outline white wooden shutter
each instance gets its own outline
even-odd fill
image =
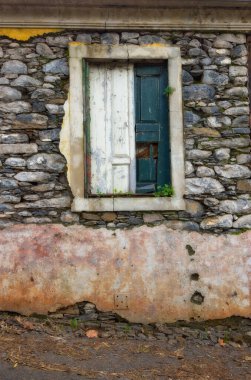
[[[90,64],[90,132],[91,154],[91,192],[94,194],[100,193],[105,194],[110,194],[116,192],[135,192],[135,179],[136,173],[135,162],[134,93],[134,80],[133,65],[126,63],[121,64],[117,63],[104,63],[100,64]]]

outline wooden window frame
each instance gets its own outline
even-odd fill
[[[67,159],[68,167],[68,179],[74,198],[72,205],[72,211],[78,212],[83,211],[95,212],[104,211],[146,211],[185,210],[185,202],[183,198],[185,190],[184,146],[183,131],[182,96],[182,69],[180,47],[171,47],[163,45],[158,47],[149,45],[143,46],[125,46],[89,45],[73,42],[69,46],[70,79],[69,102],[65,107],[65,118],[61,136],[60,149]],[[111,197],[85,198],[85,170],[86,144],[84,131],[86,127],[87,120],[85,95],[86,91],[83,73],[83,67],[86,61],[142,61],[149,60],[168,60],[169,86],[175,89],[169,100],[169,112],[172,183],[175,194],[171,197]]]

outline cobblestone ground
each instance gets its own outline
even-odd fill
[[[76,309],[72,308],[62,314],[57,314],[46,317],[24,317],[12,314],[0,314],[0,380],[64,380],[97,379],[108,380],[112,379],[129,380],[146,379],[185,380],[251,380],[251,319],[234,318],[218,321],[147,325],[131,324],[110,313],[95,313],[92,308],[91,318],[87,318],[87,314],[76,315]]]

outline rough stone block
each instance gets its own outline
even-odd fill
[[[7,190],[16,189],[18,186],[17,181],[13,179],[4,178],[0,178],[0,189],[3,190]]]
[[[33,208],[41,209],[46,208],[66,208],[70,207],[71,202],[71,198],[67,196],[65,196],[61,197],[48,199],[44,199],[40,200],[30,203],[21,203],[16,205],[15,207],[18,208],[28,208],[26,209]]]
[[[50,104],[46,104],[46,106],[45,106],[48,112],[53,115],[63,115],[64,113],[64,107],[62,105]]]
[[[227,66],[231,65],[232,61],[230,57],[226,57],[222,56],[220,57],[216,57],[214,60],[215,65],[223,66]]]
[[[0,111],[6,113],[15,113],[15,114],[31,112],[32,108],[30,103],[23,101],[17,101],[8,103],[0,102]]]
[[[240,138],[224,139],[218,139],[206,141],[202,141],[200,144],[200,146],[204,149],[211,148],[211,149],[224,147],[229,148],[234,148],[249,147],[250,143],[250,139],[249,138],[245,138],[241,137]]]
[[[199,202],[193,200],[187,199],[185,200],[186,204],[186,212],[192,217],[201,217],[204,213],[204,209],[203,205]]]
[[[144,223],[149,223],[149,224],[157,222],[160,222],[166,219],[163,216],[163,215],[156,213],[146,213],[142,215],[144,216],[143,217]]]
[[[40,153],[31,157],[27,160],[27,168],[31,170],[36,170],[36,169],[49,171],[52,172],[63,172],[65,168],[66,164],[65,158],[58,154],[54,154]]]
[[[251,179],[246,179],[248,180],[239,180],[237,183],[237,188],[239,192],[250,193],[251,193]]]
[[[236,165],[232,165],[226,164],[228,165],[220,166],[215,166],[214,169],[217,174],[222,177],[227,178],[250,178],[251,174],[251,170],[247,167],[242,165],[234,164]]]
[[[115,33],[103,33],[101,36],[101,44],[110,45],[115,45],[119,44],[119,34]]]
[[[246,43],[246,35],[244,34],[226,33],[220,35],[220,38],[225,41],[232,42],[230,43],[242,44]]]
[[[232,127],[244,127],[244,128],[249,126],[249,116],[247,115],[241,115],[243,116],[239,116],[235,118],[234,119],[232,123]]]
[[[210,151],[196,149],[192,149],[192,150],[187,151],[186,155],[188,159],[197,160],[205,159],[209,158],[212,154],[212,152]]]
[[[8,60],[10,61],[5,61],[2,66],[1,71],[2,74],[27,74],[27,65],[24,63],[20,61],[16,60]]]
[[[60,136],[60,129],[48,129],[39,132],[39,136],[40,140],[44,142],[55,141],[59,140]]]
[[[237,163],[240,164],[246,164],[251,163],[251,154],[240,154],[236,156]]]
[[[10,144],[21,143],[25,143],[29,141],[28,135],[24,134],[20,134],[17,133],[13,134],[0,134],[0,144]]]
[[[203,177],[205,178],[190,178],[186,179],[186,194],[215,194],[223,192],[225,190],[223,186],[218,180],[211,178]]]
[[[235,116],[242,115],[240,116],[247,115],[249,114],[249,107],[247,106],[241,106],[239,107],[231,107],[224,111],[225,116],[226,115]]]
[[[183,94],[184,100],[191,100],[195,101],[205,99],[213,99],[215,95],[215,91],[214,87],[211,86],[206,84],[198,84],[194,85],[186,86],[183,88]]]
[[[212,128],[196,127],[198,128],[193,127],[192,129],[192,133],[196,136],[214,137],[221,137],[221,135],[219,131],[211,129]]]
[[[196,175],[199,177],[211,177],[215,175],[215,173],[213,169],[205,166],[200,166],[197,168]]]
[[[232,227],[233,223],[233,216],[228,214],[229,215],[226,215],[211,217],[206,218],[202,221],[200,226],[201,226],[202,229],[207,230],[217,228],[228,229]]]
[[[51,98],[55,96],[55,91],[51,90],[52,89],[43,88],[39,88],[33,92],[31,96],[31,99],[38,99],[39,101],[43,101]]]
[[[89,44],[91,44],[92,40],[92,38],[90,34],[84,33],[80,33],[82,34],[78,34],[76,40],[78,42]]]
[[[219,74],[219,73],[212,70],[205,70],[203,74],[202,82],[209,85],[221,86],[225,86],[229,82],[229,78],[227,75],[223,74]]]
[[[116,213],[110,212],[105,212],[107,213],[103,213],[101,217],[102,220],[106,222],[113,222],[116,218],[117,217]]]
[[[186,127],[192,127],[192,126],[197,124],[201,121],[201,117],[195,113],[191,111],[186,110],[184,113],[184,122]]]
[[[251,228],[251,215],[246,215],[241,217],[234,222],[233,227],[236,228]]]
[[[192,174],[194,171],[195,170],[191,162],[190,161],[186,161],[185,164],[185,174],[188,175]]]
[[[189,85],[193,83],[194,82],[194,78],[193,77],[188,71],[184,70],[182,72],[182,79],[183,85]]]
[[[17,115],[15,120],[14,121],[14,125],[16,128],[25,129],[43,129],[47,128],[48,118],[47,116],[40,114],[36,113],[33,113],[29,114],[23,114]]]
[[[56,58],[53,52],[49,46],[45,43],[38,43],[36,46],[36,50],[37,54],[41,55],[43,57],[50,59]]]
[[[69,43],[70,42],[72,41],[72,37],[70,36],[48,36],[46,39],[47,44],[50,46],[63,47],[67,47]]]
[[[228,56],[230,55],[230,51],[229,49],[221,48],[222,49],[209,48],[208,53],[210,57]]]
[[[217,161],[225,161],[229,160],[230,156],[230,149],[228,148],[219,148],[214,151],[214,157],[215,157]]]
[[[19,172],[14,178],[19,181],[24,182],[44,182],[48,181],[51,177],[50,174],[42,172]]]
[[[238,45],[234,47],[231,52],[231,56],[234,58],[237,58],[242,57],[247,55],[247,49],[245,45]]]
[[[44,65],[43,66],[43,70],[47,75],[47,73],[58,74],[68,75],[69,73],[69,69],[67,60],[64,58],[60,59],[57,59],[50,62]]]
[[[20,100],[22,96],[21,92],[13,88],[5,86],[0,86],[0,101],[7,102],[5,103],[12,102],[18,100]]]
[[[246,214],[251,212],[251,200],[242,199],[238,199],[236,200],[229,200],[221,201],[219,206],[219,210],[222,212],[234,214]]]
[[[124,42],[125,42],[132,39],[137,39],[139,37],[139,33],[133,32],[122,32],[121,37],[121,41]]]
[[[245,87],[233,87],[227,90],[226,90],[225,94],[231,98],[234,97],[238,97],[242,98],[244,97],[248,97],[248,89]]]
[[[23,87],[35,87],[42,86],[42,82],[36,79],[31,76],[25,75],[20,75],[19,77],[12,82],[11,83],[12,86]]]
[[[79,221],[79,215],[77,214],[75,214],[69,211],[68,211],[61,213],[61,218],[60,218],[63,223],[71,224],[72,223],[78,223]]]
[[[139,44],[142,45],[155,44],[153,43],[162,44],[166,44],[166,40],[159,36],[151,35],[144,35],[139,38]]]
[[[28,154],[37,153],[38,149],[38,148],[37,144],[31,143],[33,144],[0,144],[0,154]]]
[[[245,66],[230,66],[229,71],[229,76],[232,77],[246,76],[247,74],[247,67]]]

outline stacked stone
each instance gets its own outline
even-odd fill
[[[163,222],[170,228],[200,230],[198,229],[218,231],[251,228],[251,170],[249,115],[247,80],[247,60],[246,37],[242,34],[206,34],[187,32],[158,33],[154,34],[129,32],[117,33],[91,33],[65,32],[60,34],[34,38],[27,42],[16,42],[2,37],[0,42],[0,228],[15,223],[79,223],[90,227],[127,228],[143,224],[155,225]],[[69,81],[68,58],[68,43],[74,40],[87,43],[144,45],[154,43],[177,45],[181,47],[183,63],[183,86],[186,162],[186,193],[187,211],[155,213],[71,213],[70,208],[72,197],[66,178],[66,163],[59,150],[59,135],[64,113],[64,104],[67,98]]]
[[[251,215],[242,215],[250,213],[251,209],[250,192],[251,192],[250,169],[251,157],[250,150],[249,108],[247,84],[247,58],[246,39],[244,35],[223,34],[219,35],[205,35],[199,34],[190,39],[184,39],[179,41],[185,53],[183,78],[184,84],[185,119],[186,137],[186,164],[187,186],[186,193],[188,197],[203,202],[206,207],[207,214],[200,224],[202,229],[229,228],[249,228],[251,224]]]
[[[65,177],[65,158],[59,154],[59,134],[64,112],[63,105],[67,96],[68,68],[66,57],[68,37],[60,39],[48,37],[35,39],[30,43],[17,43],[4,38],[0,42],[1,47],[0,52],[1,73],[0,82],[0,155],[1,163],[0,192],[1,213],[0,226],[4,226],[14,223],[46,223],[60,219],[59,209],[70,206],[70,199],[68,187]]]

